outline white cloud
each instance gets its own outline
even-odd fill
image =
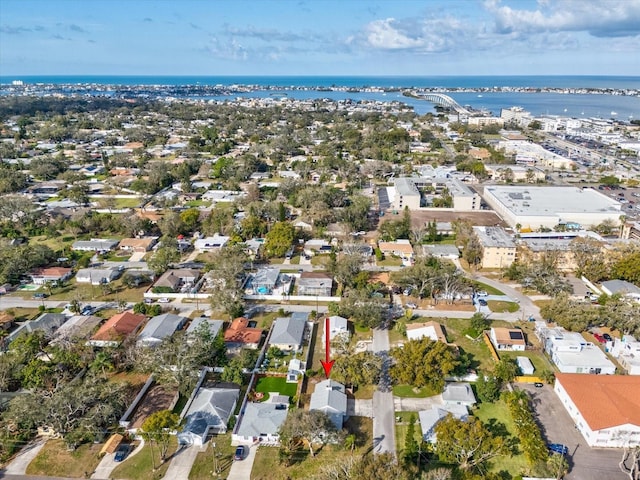
[[[514,3],[515,8],[505,5],[499,0],[487,0],[484,7],[493,15],[495,22],[495,32],[500,33],[520,32],[531,33],[550,31],[585,31],[596,37],[607,37],[634,36],[640,34],[640,0],[559,0],[554,2],[538,1],[538,8],[534,10],[522,9],[517,8],[518,3]]]
[[[366,38],[369,45],[375,48],[386,49],[404,49],[421,47],[424,41],[419,38],[412,38],[405,32],[401,31],[402,25],[393,18],[388,18],[384,20],[377,20],[370,23],[365,30]]]

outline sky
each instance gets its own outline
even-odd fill
[[[640,75],[640,0],[229,0],[0,0],[0,75],[406,75]]]

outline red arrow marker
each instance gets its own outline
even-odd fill
[[[324,369],[326,377],[329,378],[331,370],[335,361],[336,360],[330,360],[330,321],[329,317],[325,317],[325,333],[326,353],[326,357],[325,361],[320,360]]]

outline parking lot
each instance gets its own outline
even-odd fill
[[[560,443],[567,446],[569,452],[567,458],[571,470],[564,478],[568,480],[622,480],[629,478],[621,472],[618,465],[623,452],[619,449],[593,449],[588,446],[580,433],[575,427],[571,418],[550,386],[546,385],[542,388],[536,388],[532,385],[524,384],[519,384],[517,388],[528,391],[532,399],[537,421],[541,426],[543,437],[550,443]]]

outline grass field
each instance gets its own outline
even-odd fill
[[[393,387],[393,393],[395,396],[409,398],[424,398],[436,395],[440,393],[433,390],[427,386],[421,388],[417,388],[410,385],[397,385]]]
[[[382,260],[380,260],[376,261],[377,266],[383,267],[385,266],[389,267],[394,266],[401,266],[402,264],[402,259],[398,257],[387,256]]]
[[[233,462],[233,457],[235,449],[231,444],[231,435],[228,433],[223,435],[216,435],[208,442],[206,450],[197,454],[195,461],[189,475],[189,480],[208,480],[212,478],[227,478],[229,470]],[[214,476],[214,466],[217,467],[218,476]]]
[[[111,477],[119,479],[136,480],[158,480],[164,477],[170,463],[170,456],[176,451],[177,445],[177,438],[171,435],[168,453],[168,457],[164,463],[160,466],[160,458],[157,446],[153,446],[153,453],[155,461],[156,470],[154,472],[150,444],[145,444],[141,451],[135,455],[129,457],[113,470]]]
[[[482,290],[486,291],[489,295],[504,295],[504,292],[501,291],[487,284],[480,282],[474,282],[474,287],[478,290]]]
[[[263,402],[267,400],[269,396],[269,392],[277,392],[282,395],[287,395],[291,399],[296,395],[297,387],[297,383],[287,383],[285,377],[272,377],[263,377],[259,378],[255,388],[255,392],[261,392],[265,394]]]
[[[500,351],[499,355],[502,359],[502,357],[513,358],[514,360],[518,356],[523,356],[529,358],[533,365],[535,369],[534,374],[539,375],[543,370],[551,371],[555,371],[554,367],[545,356],[541,351],[532,350],[528,350],[523,352],[518,352]]]
[[[101,444],[86,444],[82,445],[73,451],[68,451],[63,441],[59,439],[54,439],[47,442],[37,456],[28,466],[26,472],[29,475],[41,475],[63,477],[83,477],[88,478],[86,474],[91,474],[95,469],[100,461],[98,455],[102,446]]]
[[[396,419],[401,419],[395,423],[395,431],[396,451],[398,455],[401,455],[404,448],[406,437],[411,416],[413,415],[415,419],[414,434],[414,439],[420,444],[422,441],[422,437],[419,419],[417,412],[395,412]]]
[[[520,308],[518,304],[514,302],[501,301],[491,300],[487,301],[488,306],[492,312],[501,313],[507,312],[512,313],[517,312]]]
[[[353,452],[344,448],[340,445],[326,445],[312,458],[307,450],[298,450],[294,457],[292,466],[285,466],[279,462],[278,448],[262,446],[258,449],[251,474],[251,480],[273,480],[306,479],[312,478],[319,473],[322,467],[353,455],[357,457],[371,453],[372,439],[372,423],[371,419],[359,417],[351,417],[345,425],[347,431],[356,435],[357,445]]]
[[[512,436],[515,432],[515,427],[507,407],[501,399],[493,403],[483,403],[473,410],[472,414],[486,424],[489,424],[491,429],[495,432],[506,431]],[[497,472],[504,471],[508,472],[512,475],[522,474],[529,469],[528,463],[522,452],[515,455],[507,455],[499,457],[493,461],[490,471]]]

